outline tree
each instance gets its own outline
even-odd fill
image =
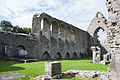
[[[28,27],[21,28],[18,26],[13,26],[11,22],[3,20],[2,22],[1,20],[0,26],[2,29],[2,31],[6,31],[18,33],[22,33],[29,34],[31,32],[31,28],[26,28]]]
[[[28,34],[31,32],[31,28],[24,27],[23,29],[23,33]]]
[[[11,32],[22,33],[23,33],[23,29],[18,26],[13,26],[13,31]]]
[[[13,28],[13,26],[11,22],[3,20],[2,22],[1,20],[0,27],[2,27],[3,32],[4,31],[8,31],[12,32]]]

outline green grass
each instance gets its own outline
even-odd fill
[[[26,76],[27,76],[27,78],[19,79],[20,80],[30,80],[30,78],[35,77],[40,75],[44,75],[45,62],[47,61],[41,61],[29,63],[19,63],[11,61],[4,61],[0,60],[0,74],[2,73],[17,72],[22,74]],[[92,62],[92,59],[88,57],[88,58],[73,60],[59,60],[57,61],[62,63],[62,72],[64,72],[68,70],[102,70],[107,71],[108,65],[103,65],[101,64],[89,63]],[[76,79],[66,79],[69,80],[78,80]],[[84,79],[79,79],[82,80]]]
[[[109,61],[105,61],[106,64],[110,64],[112,62]]]

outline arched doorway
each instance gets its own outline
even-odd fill
[[[61,59],[62,57],[60,53],[58,51],[57,54],[55,56],[56,59]]]
[[[48,52],[47,51],[42,54],[42,58],[43,60],[47,60],[51,59],[51,58]]]
[[[70,54],[67,52],[65,55],[65,59],[69,59],[70,58]]]
[[[74,51],[73,55],[73,59],[76,59],[77,57],[77,55]]]

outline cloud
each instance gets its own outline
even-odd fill
[[[0,9],[0,20],[6,19],[10,21],[15,25],[18,25],[22,27],[31,27],[32,22],[32,18],[34,14],[34,13],[39,12],[37,13],[45,12],[51,15],[52,16],[67,22],[76,26],[82,29],[87,30],[88,26],[89,26],[90,22],[95,15],[97,11],[100,11],[105,14],[106,18],[107,17],[107,13],[106,9],[105,0],[23,0],[1,0]]]

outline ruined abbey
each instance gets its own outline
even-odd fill
[[[96,38],[97,32],[101,27],[106,33],[107,31],[107,21],[101,12],[97,12],[88,29],[88,31],[84,31],[72,25],[57,19],[52,17],[51,16],[44,13],[38,14],[36,13],[33,18],[32,25],[32,30],[30,34],[31,35],[20,34],[5,32],[0,32],[0,45],[1,43],[0,49],[1,57],[5,56],[6,58],[9,57],[19,57],[24,55],[25,54],[20,53],[20,49],[27,51],[27,55],[26,56],[35,58],[39,60],[54,59],[73,59],[85,57],[91,55],[91,52],[90,47],[92,46],[99,45],[102,49],[103,54],[105,54],[109,51],[107,51],[107,46],[105,45],[108,45],[107,42],[101,45],[101,44],[97,42],[97,36]],[[41,28],[43,25],[43,29]]]
[[[52,17],[49,15],[45,13],[41,13],[41,14],[36,13],[33,17],[32,26],[32,30],[30,34],[29,35],[25,34],[21,34],[15,33],[5,32],[1,31],[0,34],[0,58],[2,59],[15,58],[34,58],[39,60],[58,59],[75,59],[84,57],[88,56],[92,56],[92,51],[96,52],[96,57],[100,57],[102,56],[98,55],[99,53],[103,55],[106,54],[110,54],[108,55],[112,57],[111,64],[109,70],[111,77],[112,78],[108,80],[119,80],[120,78],[120,31],[120,0],[106,0],[107,2],[107,7],[109,15],[109,19],[107,20],[101,12],[97,12],[94,18],[91,22],[89,26],[87,31],[82,30],[72,25],[65,22]],[[100,30],[98,29],[103,29],[106,34],[106,41],[102,44],[98,41],[97,36],[97,32]],[[99,59],[101,58],[97,58],[97,60]],[[96,60],[95,57],[94,60]]]
[[[36,13],[33,17],[32,26],[32,30],[30,34],[28,35],[24,34],[20,34],[7,32],[0,32],[0,52],[1,58],[18,57],[25,56],[35,58],[39,60],[54,59],[73,59],[80,58],[92,55],[90,47],[93,46],[99,46],[101,49],[102,54],[107,54],[109,50],[109,45],[107,41],[105,43],[101,44],[98,42],[97,37],[97,33],[99,29],[103,29],[107,34],[107,26],[108,22],[105,18],[101,12],[97,12],[97,13],[94,18],[91,22],[90,26],[88,27],[88,31],[84,31],[72,25],[57,19],[52,17],[49,15],[45,13],[41,13],[41,14]],[[43,30],[42,28],[43,26]]]

